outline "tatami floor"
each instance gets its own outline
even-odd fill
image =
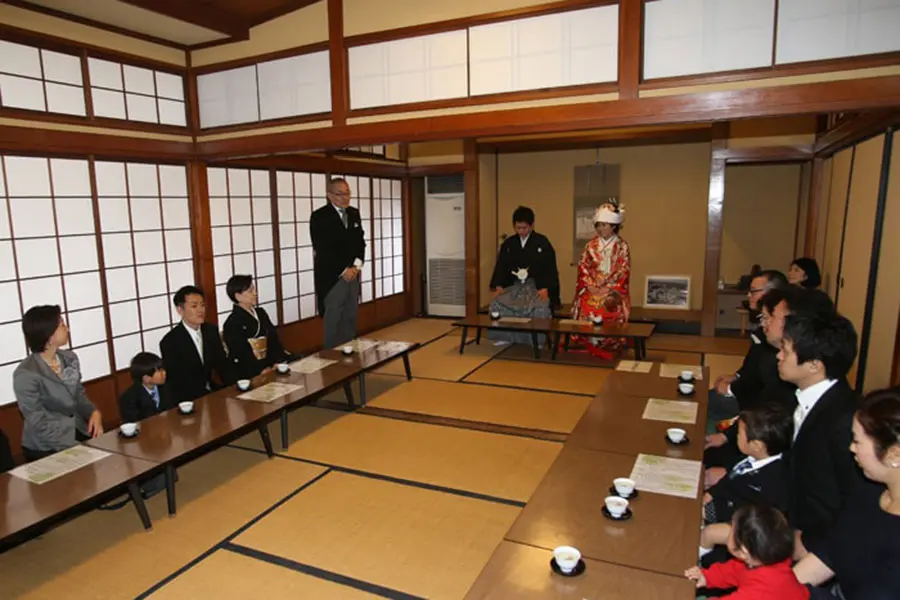
[[[342,409],[342,393],[291,413],[291,445],[269,461],[261,451],[256,433],[180,468],[178,516],[167,518],[164,493],[148,501],[155,528],[145,533],[130,506],[118,511],[88,513],[0,556],[0,595],[4,598],[305,598],[316,599],[409,598],[462,599],[559,453],[565,439],[602,386],[610,368],[593,366],[577,357],[553,363],[531,359],[529,353],[484,340],[479,347],[470,342],[463,356],[458,354],[459,336],[446,319],[412,319],[368,336],[423,343],[411,358],[414,380],[407,382],[398,363],[368,377],[369,404],[351,414]],[[652,358],[687,364],[708,364],[713,379],[739,366],[745,347],[731,342],[722,347],[688,335],[679,340],[667,335],[649,345]]]

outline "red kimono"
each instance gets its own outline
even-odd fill
[[[797,580],[792,569],[790,560],[767,566],[761,566],[750,569],[744,562],[732,559],[725,563],[718,563],[702,571],[706,579],[708,589],[718,589],[737,588],[736,591],[724,597],[732,600],[807,600],[810,596],[809,590]]]
[[[573,318],[589,322],[592,316],[600,314],[605,322],[625,320],[626,311],[630,311],[630,251],[627,242],[616,235],[605,241],[598,235],[587,243],[578,266],[578,280],[573,305]],[[584,343],[587,351],[593,355],[606,359],[614,359],[624,340],[613,338],[591,338],[579,339],[573,336],[573,341]],[[588,287],[597,287],[600,293],[592,293]]]

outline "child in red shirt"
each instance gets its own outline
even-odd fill
[[[783,514],[773,507],[756,505],[745,505],[735,512],[728,541],[728,549],[735,558],[705,569],[695,566],[685,571],[685,577],[695,581],[698,588],[738,589],[725,597],[734,600],[807,600],[810,596],[809,590],[798,581],[792,570],[791,559],[793,552],[794,534]]]

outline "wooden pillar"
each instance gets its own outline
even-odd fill
[[[824,158],[816,157],[812,161],[807,210],[805,229],[805,235],[803,253],[804,256],[815,257],[816,247],[817,228],[820,212],[824,204],[822,197],[823,193],[823,180]]]
[[[712,144],[708,206],[708,213],[702,301],[701,336],[715,336],[717,315],[718,285],[722,244],[722,230],[725,187],[725,174],[726,162],[724,154],[727,144],[727,130],[718,132],[714,131],[714,140]]]
[[[476,316],[479,308],[478,304],[480,280],[480,263],[479,190],[479,168],[476,141],[468,138],[464,143],[464,182],[465,204],[465,247],[466,317]]]
[[[642,67],[641,62],[641,45],[643,29],[643,0],[619,0],[618,76],[619,94],[619,99],[633,99],[638,97],[638,88],[640,81]]]
[[[346,124],[346,118],[349,107],[349,83],[347,63],[347,53],[344,41],[343,0],[327,0],[329,41],[330,79],[331,80],[332,126],[341,126]]]
[[[208,321],[215,320],[218,313],[215,289],[215,282],[207,174],[207,166],[204,162],[193,160],[187,164],[188,176],[189,208],[190,212],[195,283],[205,292],[207,308],[207,315]]]

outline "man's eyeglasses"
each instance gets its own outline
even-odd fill
[[[750,288],[748,291],[748,295],[751,295],[764,292],[767,290],[764,288]]]

